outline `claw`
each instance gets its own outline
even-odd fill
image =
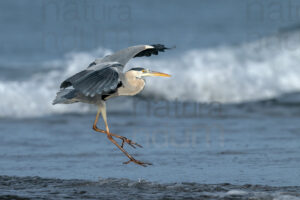
[[[131,141],[133,140],[130,140],[125,137],[121,136],[120,138],[122,141],[121,147],[123,148],[125,142],[131,146],[131,147],[136,148],[136,146],[141,147],[139,148],[143,148],[142,145],[141,145],[137,143]]]
[[[128,163],[133,162],[144,167],[147,167],[147,165],[153,165],[150,163],[146,163],[133,159],[128,160],[130,161],[124,162],[122,163],[125,164],[130,164]]]
[[[122,147],[123,149],[124,144],[124,140],[122,140],[121,148]]]

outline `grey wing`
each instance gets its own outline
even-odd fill
[[[67,87],[72,86],[78,91],[82,93],[83,95],[92,97],[96,95],[100,95],[104,93],[107,93],[116,89],[120,80],[119,75],[117,68],[113,65],[114,66],[108,66],[104,68],[97,70],[86,70],[82,71],[67,79],[62,83],[60,87],[62,88],[66,88]]]
[[[128,61],[132,58],[137,57],[147,56],[156,55],[159,53],[157,52],[163,52],[167,49],[171,49],[169,48],[168,48],[163,45],[159,44],[154,44],[156,45],[142,45],[132,46],[125,49],[119,51],[111,55],[105,56],[104,58],[98,59],[97,59],[88,66],[89,67],[91,67],[100,63],[111,62],[117,62],[124,66],[125,66]]]

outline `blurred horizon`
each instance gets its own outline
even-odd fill
[[[285,31],[298,31],[300,23],[300,14],[296,12],[297,5],[300,6],[299,2],[290,0],[285,2],[272,1],[238,0],[212,1],[205,0],[199,1],[192,0],[185,2],[176,0],[172,3],[154,0],[149,3],[145,1],[122,1],[118,0],[108,1],[77,1],[63,0],[35,1],[23,0],[25,1],[1,1],[1,26],[2,30],[0,39],[1,49],[1,56],[12,56],[11,53],[15,54],[15,59],[19,59],[23,55],[32,54],[31,57],[24,57],[24,60],[63,58],[65,54],[75,51],[92,51],[100,48],[109,49],[115,51],[119,49],[138,44],[146,44],[163,43],[170,46],[176,45],[181,53],[190,49],[204,49],[213,47],[237,45],[253,41]]]

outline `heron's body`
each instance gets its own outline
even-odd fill
[[[124,137],[111,133],[110,133],[107,122],[105,101],[113,97],[122,96],[132,96],[137,94],[142,91],[145,86],[144,76],[168,76],[170,75],[158,72],[152,72],[149,70],[142,68],[133,68],[124,73],[123,68],[130,59],[134,57],[157,55],[159,51],[163,51],[167,48],[162,45],[139,45],[137,46],[133,46],[115,53],[96,60],[89,65],[88,68],[70,77],[62,82],[60,91],[58,92],[53,104],[67,104],[79,102],[98,105],[98,112],[93,126],[93,130],[107,134],[108,137],[130,160],[126,163],[133,162],[144,166],[150,163],[144,163],[136,160],[123,149],[124,141],[133,147],[141,145],[139,145]],[[97,123],[100,113],[101,113],[105,123],[106,131],[102,130],[97,127]],[[119,145],[112,137],[116,137],[122,140],[122,145]]]
[[[79,91],[75,89],[64,89],[58,92],[57,96],[53,103],[54,104],[67,104],[79,102],[93,104],[97,105],[99,104],[103,104],[103,101],[105,101],[113,97],[122,96],[133,96],[137,94],[143,90],[145,85],[145,80],[140,78],[136,78],[136,73],[132,71],[129,71],[125,73],[126,80],[124,77],[121,77],[121,80],[114,91],[108,93],[98,94],[94,95],[96,96],[87,96],[83,94]]]

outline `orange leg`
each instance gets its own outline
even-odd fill
[[[139,144],[134,142],[131,140],[123,136],[118,135],[110,132],[110,135],[117,138],[121,139],[122,141],[121,147],[123,148],[124,147],[124,143],[126,143],[130,145],[131,147],[136,148],[137,145],[138,147],[142,148],[142,145]],[[95,130],[95,131],[107,134],[108,133],[104,130],[100,129],[94,124],[93,126],[93,130]]]
[[[124,145],[125,142],[131,146],[131,147],[136,148],[135,146],[137,146],[141,148],[143,148],[143,146],[135,142],[132,142],[132,140],[130,140],[127,138],[123,136],[112,133],[110,133],[110,135],[120,139],[122,140],[121,148],[122,147],[123,149]],[[96,124],[97,123],[95,119],[95,123],[93,125],[93,129],[98,132],[100,133],[104,133],[106,134],[108,133],[104,130],[98,128]]]
[[[133,142],[125,137],[114,134],[109,132],[106,115],[106,108],[104,103],[104,106],[99,106],[99,108],[93,127],[94,130],[100,132],[107,134],[108,139],[118,147],[130,160],[126,162],[123,163],[125,164],[129,164],[127,163],[133,162],[139,165],[146,167],[147,165],[151,165],[151,163],[146,163],[139,161],[135,159],[127,152],[125,150],[123,147],[124,142],[128,143],[130,145],[135,148],[134,144],[135,145],[141,147],[141,146],[136,143]],[[96,125],[99,118],[99,114],[101,113],[106,127],[106,131],[99,129],[98,129]],[[121,146],[111,137],[113,136],[119,138],[122,140],[122,144]]]
[[[123,148],[125,142],[131,146],[131,147],[136,148],[137,145],[138,147],[142,148],[142,145],[138,144],[139,143],[131,142],[133,141],[123,136],[118,135],[113,133],[110,133],[110,135],[118,138],[122,140],[122,142],[121,147]],[[97,123],[99,119],[100,110],[99,108],[98,114],[97,112],[96,118],[93,125],[93,130],[106,134],[108,133],[104,130],[100,129],[97,127]]]

